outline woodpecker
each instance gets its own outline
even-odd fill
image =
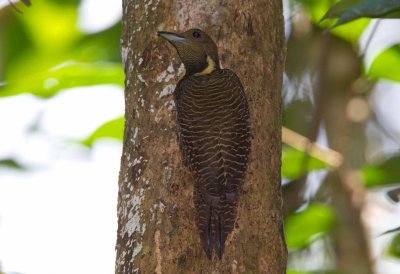
[[[250,118],[248,103],[240,80],[234,72],[228,69],[221,69],[219,62],[218,50],[216,45],[209,35],[199,29],[191,29],[180,34],[162,31],[158,32],[159,36],[165,39],[174,46],[186,70],[186,74],[177,84],[174,92],[174,96],[177,112],[178,138],[184,164],[189,168],[194,180],[194,189],[193,194],[196,213],[196,222],[203,248],[207,256],[211,261],[213,249],[220,260],[224,252],[224,246],[228,235],[233,229],[236,217],[237,206],[248,163],[251,143]]]

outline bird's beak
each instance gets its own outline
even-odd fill
[[[178,34],[170,32],[160,31],[157,33],[159,37],[160,36],[173,44],[176,43],[186,43],[187,39],[184,37]]]

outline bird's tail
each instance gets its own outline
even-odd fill
[[[203,248],[209,259],[211,260],[213,251],[217,254],[218,258],[222,260],[226,239],[230,232],[232,232],[234,226],[236,215],[236,211],[237,199],[229,193],[222,195],[212,195],[202,190],[199,184],[195,184],[194,193],[194,202],[196,210],[196,223],[198,228],[199,234]]]
[[[224,215],[216,208],[212,206],[207,205],[201,217],[203,221],[199,223],[200,236],[203,246],[203,248],[207,255],[207,256],[211,261],[213,249],[217,254],[218,258],[221,259],[224,252],[224,249],[226,238],[229,232],[226,229],[224,218]]]

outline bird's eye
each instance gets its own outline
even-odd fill
[[[195,30],[192,34],[193,37],[196,38],[200,38],[200,32],[196,31]]]

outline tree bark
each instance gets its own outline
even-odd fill
[[[259,1],[222,1],[209,0],[191,1],[153,0],[145,1],[123,0],[123,13],[122,53],[126,77],[125,102],[125,129],[119,181],[117,254],[116,261],[116,273],[267,273],[275,274],[285,273],[287,253],[283,234],[282,207],[280,183],[281,148],[281,89],[284,64],[284,35],[281,0]],[[222,260],[209,261],[202,249],[195,221],[193,199],[193,181],[188,171],[183,167],[177,142],[174,106],[172,93],[182,72],[180,61],[174,49],[155,35],[160,30],[180,32],[195,27],[200,28],[210,34],[218,45],[222,67],[230,68],[237,73],[243,84],[250,106],[253,137],[251,159],[239,203],[235,228],[228,238]]]

